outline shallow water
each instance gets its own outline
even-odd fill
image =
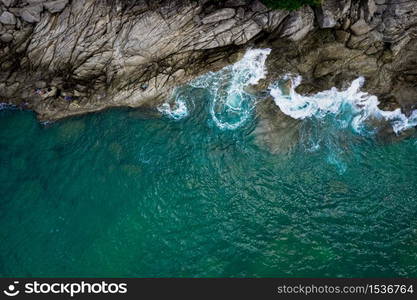
[[[348,276],[417,276],[417,139],[410,139],[392,144],[380,145],[370,139],[361,141],[344,154],[345,172],[340,174],[338,167],[328,163],[328,149],[309,152],[298,150],[290,154],[273,155],[256,146],[252,133],[256,120],[252,119],[247,125],[234,131],[222,131],[212,124],[207,105],[200,103],[188,118],[177,121],[166,119],[145,119],[134,112],[114,111],[68,120],[45,127],[38,124],[30,112],[0,111],[0,182],[2,187],[0,201],[0,275],[5,276]]]
[[[219,129],[218,118],[213,118],[213,95],[205,89],[189,87],[181,91],[186,94],[187,113],[181,118],[176,114],[162,118],[152,118],[132,110],[114,110],[67,120],[46,126],[39,124],[31,112],[0,109],[0,276],[120,276],[155,277],[185,276],[198,277],[328,276],[363,277],[417,276],[417,138],[413,137],[394,143],[381,143],[371,134],[359,135],[352,127],[336,125],[346,113],[302,120],[300,139],[292,152],[272,154],[256,143],[255,128],[259,121],[250,108],[243,119],[238,109],[231,114],[222,115],[222,123],[245,121],[235,130]],[[246,98],[241,101],[246,108],[253,99]]]

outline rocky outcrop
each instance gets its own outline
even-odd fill
[[[272,82],[289,73],[302,75],[303,80],[297,91],[303,94],[311,94],[330,89],[335,86],[342,89],[348,87],[353,80],[360,76],[364,76],[366,80],[364,89],[370,93],[378,96],[381,103],[381,108],[387,110],[399,108],[407,115],[417,108],[417,41],[416,37],[417,23],[417,1],[352,1],[325,0],[321,8],[316,8],[316,26],[302,41],[292,42],[272,35],[261,44],[273,48],[268,60],[268,78],[259,89],[264,89]],[[271,99],[267,98],[258,105],[257,110],[260,117],[255,131],[257,143],[267,147],[271,152],[288,152],[297,140],[299,122],[283,114]],[[411,129],[398,135],[393,133],[392,126],[380,128],[377,137],[384,141],[407,137],[416,131]]]
[[[169,95],[173,87],[209,70],[215,70],[236,60],[241,50],[261,35],[276,31],[286,19],[288,12],[270,11],[257,1],[230,1],[230,7],[195,1],[109,1],[93,0],[55,1],[26,0],[3,3],[1,10],[6,16],[0,28],[2,40],[0,56],[1,69],[0,78],[0,101],[21,103],[35,110],[42,119],[56,119],[70,115],[99,110],[111,106],[140,106],[161,101]],[[299,38],[307,33],[295,28],[285,34],[290,38],[294,33]],[[17,19],[15,24],[9,24],[13,18]]]
[[[367,89],[385,100],[386,105],[400,105],[406,110],[415,106],[417,68],[416,41],[417,2],[396,0],[324,0],[322,6],[313,8],[306,6],[296,11],[270,10],[257,0],[197,1],[93,0],[0,0],[0,101],[23,105],[36,111],[42,120],[52,120],[114,106],[126,106],[137,107],[158,104],[169,96],[173,88],[205,72],[218,69],[236,60],[246,47],[265,46],[273,49],[268,61],[269,81],[287,72],[302,74],[305,82],[298,88],[307,93],[337,85],[341,86],[360,74],[367,78]]]
[[[304,93],[311,93],[328,89],[334,86],[341,88],[346,87],[355,77],[364,76],[366,80],[365,90],[373,94],[378,95],[385,108],[401,107],[405,113],[417,108],[417,1],[381,0],[352,1],[326,0],[321,7],[316,8],[316,27],[302,40],[296,43],[284,41],[279,37],[272,36],[262,44],[269,45],[273,50],[269,59],[269,76],[271,81],[286,73],[302,74],[303,82],[297,90]]]

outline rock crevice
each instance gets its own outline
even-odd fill
[[[325,0],[320,8],[305,6],[296,11],[270,10],[257,0],[199,1],[90,0],[1,0],[0,5],[0,101],[24,106],[35,110],[41,120],[52,120],[115,106],[137,107],[157,104],[168,97],[173,88],[205,72],[218,69],[235,61],[247,47],[271,47],[273,51],[268,61],[271,76],[278,76],[284,72],[300,73],[306,80],[300,88],[307,92],[326,88],[332,84],[343,84],[354,76],[364,75],[367,79],[367,89],[387,100],[386,103],[396,103],[406,109],[411,109],[416,101],[410,97],[416,95],[417,62],[416,47],[417,2],[393,0]]]

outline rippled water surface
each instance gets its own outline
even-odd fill
[[[0,112],[0,181],[1,185],[0,210],[0,275],[5,276],[353,276],[417,276],[417,140],[412,138],[393,144],[379,144],[370,139],[361,140],[344,154],[345,172],[341,174],[337,166],[328,162],[328,149],[311,152],[297,150],[290,154],[273,155],[255,145],[252,133],[257,120],[253,118],[244,126],[236,130],[221,130],[212,123],[207,105],[197,102],[189,117],[178,121],[167,119],[150,119],[131,111],[112,111],[68,120],[45,127],[39,124],[30,112],[4,110]]]
[[[254,112],[256,103],[268,100],[248,92],[246,88],[264,76],[263,64],[269,50],[256,50],[243,58],[241,62],[216,73],[211,73],[176,91],[173,98],[158,109],[167,116],[161,118],[129,110],[116,110],[70,119],[46,126],[39,124],[31,112],[0,108],[0,276],[34,276],[237,277],[324,277],[328,276],[361,277],[417,276],[417,139],[415,135],[397,142],[382,142],[374,133],[373,122],[388,122],[396,131],[415,126],[417,114],[407,117],[398,112],[383,112],[376,107],[377,99],[358,91],[361,80],[355,81],[347,91],[332,90],[307,98],[296,94],[292,88],[271,87],[271,93],[277,105],[298,124],[294,137],[276,140],[295,144],[291,151],[270,152],[258,142],[261,122]]]

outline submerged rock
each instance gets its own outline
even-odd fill
[[[5,33],[0,36],[0,40],[5,43],[8,43],[12,41],[13,39],[13,35],[9,33]]]
[[[258,104],[257,109],[258,122],[253,133],[256,143],[260,146],[275,154],[284,154],[292,151],[299,141],[300,127],[300,121],[290,117],[281,112],[271,98],[267,98]]]

